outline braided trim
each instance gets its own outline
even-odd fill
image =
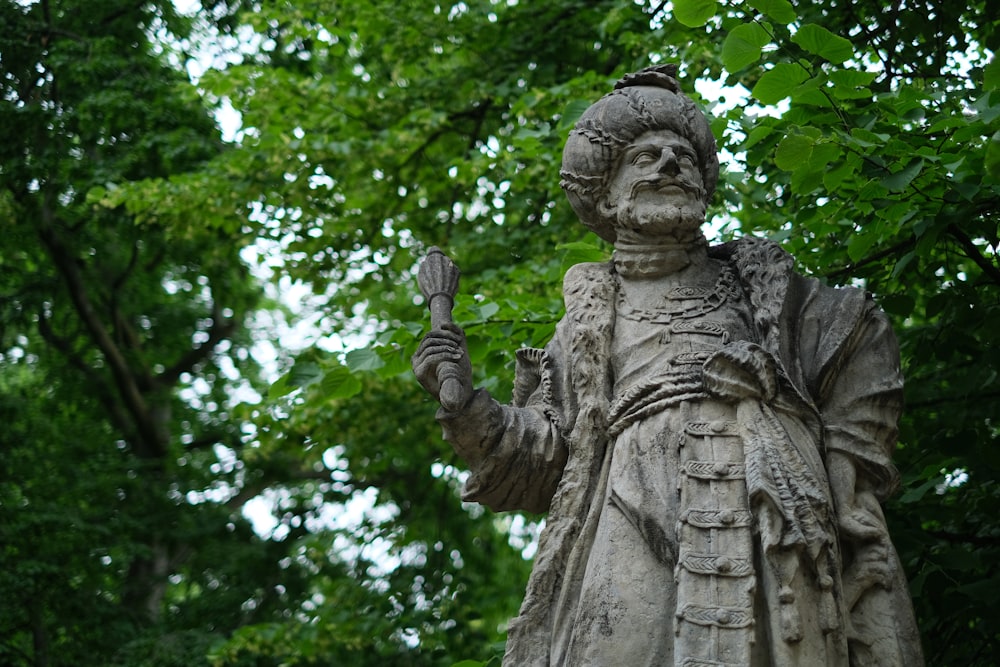
[[[590,143],[599,145],[613,152],[629,145],[631,139],[623,138],[605,130],[595,124],[593,120],[588,119],[577,126],[570,134],[584,136]]]
[[[604,190],[607,178],[606,174],[596,175],[584,175],[566,170],[560,170],[561,179],[560,186],[564,190],[586,196],[595,196],[600,194]]]

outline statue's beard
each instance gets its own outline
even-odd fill
[[[645,206],[638,211],[633,198],[618,210],[618,225],[641,235],[660,236],[672,236],[682,240],[699,234],[701,225],[705,222],[705,205],[700,198],[688,198],[681,203],[665,202],[655,207]]]
[[[653,179],[638,182],[633,185],[628,198],[618,210],[618,226],[640,235],[661,236],[670,236],[683,240],[698,234],[705,217],[704,189],[684,178],[680,173],[673,177]],[[684,191],[685,197],[672,197],[654,206],[650,206],[648,201],[642,208],[635,204],[641,199],[640,194],[645,190],[657,191],[668,186],[675,186]]]

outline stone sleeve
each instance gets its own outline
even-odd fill
[[[555,371],[551,344],[547,350],[521,350],[518,354],[518,369],[515,384],[515,405],[503,406],[484,389],[477,390],[467,407],[458,413],[439,410],[437,417],[446,439],[469,466],[471,473],[463,491],[463,500],[484,504],[495,511],[520,510],[531,512],[546,512],[562,475],[568,453],[560,428],[559,410],[553,395]]]
[[[818,402],[818,406],[824,425],[825,450],[845,453],[854,461],[859,489],[867,490],[883,501],[898,485],[898,475],[891,461],[898,434],[897,424],[901,413],[903,400],[903,383],[897,342],[887,318],[869,299],[855,328],[847,338],[827,373]]]

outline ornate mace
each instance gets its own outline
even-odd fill
[[[459,281],[460,271],[451,259],[445,255],[440,248],[433,246],[419,268],[418,275],[418,283],[430,311],[432,328],[439,329],[445,325],[453,322],[452,311]],[[437,375],[440,389],[439,402],[446,410],[454,411],[462,408],[462,389],[458,364],[454,362],[446,362],[439,365]]]

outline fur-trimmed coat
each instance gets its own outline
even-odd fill
[[[888,550],[880,577],[862,567],[864,546],[840,540],[825,461],[829,452],[842,452],[853,462],[858,493],[881,501],[894,489],[897,477],[890,461],[903,394],[896,342],[886,318],[862,290],[830,288],[792,272],[792,259],[773,242],[747,238],[710,249],[710,257],[731,263],[750,305],[760,346],[777,364],[778,387],[746,390],[724,364],[742,364],[734,354],[717,363],[706,362],[706,382],[741,406],[741,421],[765,426],[748,428],[762,450],[783,451],[777,462],[759,454],[764,469],[751,484],[751,452],[747,452],[749,503],[755,514],[760,554],[791,553],[812,563],[832,562],[833,583],[829,602],[840,627],[826,638],[823,665],[920,665],[922,657],[905,581],[878,507],[874,506]],[[568,271],[564,285],[566,314],[546,349],[519,349],[513,406],[502,406],[480,389],[462,413],[438,413],[446,438],[472,469],[463,497],[498,510],[549,512],[520,614],[511,622],[505,665],[546,667],[556,664],[552,646],[566,630],[555,627],[559,601],[567,599],[565,587],[579,584],[564,577],[589,554],[590,546],[582,530],[595,507],[607,448],[612,444],[607,421],[613,386],[610,347],[614,329],[617,280],[611,264],[580,264]],[[772,664],[797,664],[810,642],[773,640]],[[766,595],[768,605],[777,604],[776,590]],[[817,586],[814,604],[823,603]]]

